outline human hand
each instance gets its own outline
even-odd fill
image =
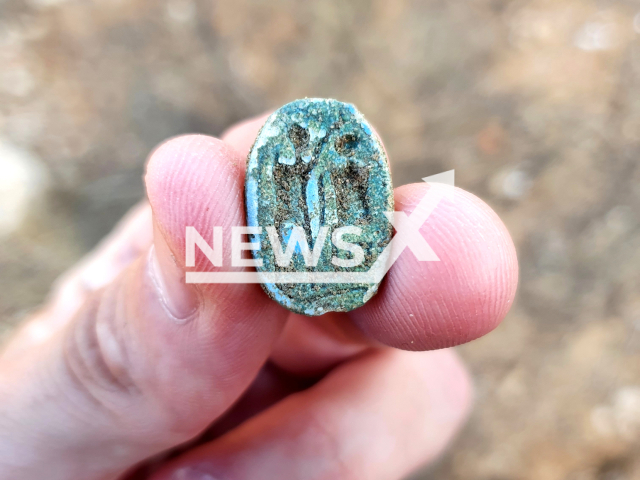
[[[186,136],[169,140],[151,154],[145,179],[149,201],[134,208],[107,240],[59,281],[46,305],[16,333],[0,355],[0,480],[113,480],[119,478],[161,480],[399,479],[440,454],[463,422],[472,402],[472,387],[464,366],[449,347],[478,338],[493,329],[505,316],[513,300],[517,282],[517,261],[512,241],[497,215],[482,201],[460,189],[440,202],[420,231],[442,261],[419,262],[406,250],[386,276],[377,296],[353,312],[310,318],[292,314],[277,305],[255,284],[186,285],[184,281],[185,226],[209,233],[214,226],[244,225],[244,161],[264,117],[234,127],[219,139],[203,136]],[[396,210],[410,212],[431,186],[421,183],[395,189]]]

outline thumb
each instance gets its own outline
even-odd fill
[[[34,321],[55,326],[37,348],[12,348],[11,343],[0,359],[0,478],[111,479],[141,460],[196,436],[239,397],[264,363],[287,315],[255,285],[189,285],[184,282],[184,227],[193,226],[199,232],[212,232],[212,226],[244,225],[242,186],[244,181],[243,160],[220,140],[202,136],[187,136],[171,140],[158,148],[150,158],[145,179],[153,216],[153,245],[105,286],[94,291],[79,291],[75,297],[83,297],[77,308],[46,308]],[[207,268],[202,259],[197,259],[201,269]],[[52,305],[63,300],[54,297]]]

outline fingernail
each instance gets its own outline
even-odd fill
[[[198,297],[194,287],[185,281],[185,273],[179,265],[161,233],[154,226],[154,243],[150,251],[149,264],[150,275],[156,288],[165,309],[176,321],[183,322],[191,318],[195,313],[198,307]]]

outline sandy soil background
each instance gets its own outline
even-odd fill
[[[503,325],[487,337],[459,349],[475,375],[478,391],[477,411],[449,454],[419,479],[546,480],[618,480],[640,478],[640,41],[640,1],[574,0],[400,0],[303,2],[291,0],[213,2],[185,0],[0,0],[0,329],[5,335],[43,299],[52,281],[103,237],[127,208],[143,196],[141,177],[146,155],[161,139],[189,131],[215,135],[234,122],[303,96],[333,97],[356,104],[381,133],[391,158],[395,185],[418,181],[424,176],[455,168],[457,184],[482,197],[500,214],[515,239],[521,264],[521,281],[517,302]]]

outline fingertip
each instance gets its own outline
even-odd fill
[[[163,188],[174,186],[182,186],[182,183],[175,184],[176,176],[187,177],[193,172],[194,180],[207,181],[203,173],[226,173],[230,170],[237,170],[242,164],[237,153],[233,150],[223,141],[217,138],[204,135],[195,134],[175,137],[167,140],[156,147],[150,154],[146,165],[145,180],[149,196],[157,199],[159,195],[153,195],[157,193],[161,195],[168,193]]]
[[[378,294],[364,306],[349,315],[366,334],[387,345],[407,350],[425,350],[449,347],[475,339],[493,330],[503,319],[513,303],[518,279],[518,268],[515,247],[503,223],[488,205],[473,195],[461,189],[455,189],[451,196],[443,198],[419,230],[441,261],[419,262],[407,248],[388,273]],[[410,214],[430,188],[428,184],[410,184],[395,190],[396,209]]]
[[[202,135],[185,135],[168,140],[156,148],[150,156],[146,167],[145,184],[155,223],[163,234],[175,254],[183,254],[185,230],[185,226],[193,226],[200,232],[210,231],[212,226],[242,225],[244,221],[242,193],[244,180],[244,163],[236,151],[219,139]]]

